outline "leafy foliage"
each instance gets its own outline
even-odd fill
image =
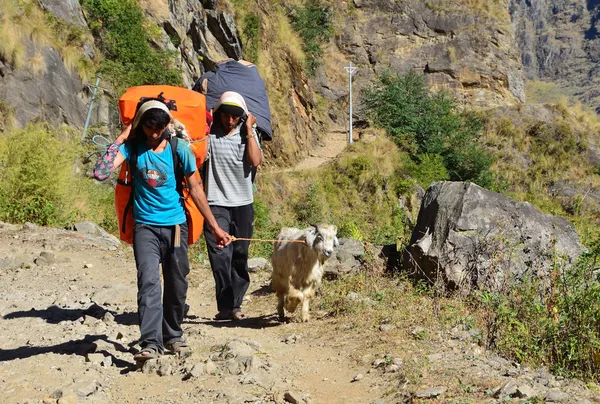
[[[295,7],[290,15],[293,27],[299,34],[303,42],[303,50],[306,56],[306,67],[310,74],[313,74],[320,65],[323,55],[323,51],[321,45],[328,42],[331,37],[333,31],[332,20],[332,13],[329,7],[318,0],[310,0],[306,5]]]
[[[507,291],[481,293],[476,301],[487,310],[486,322],[488,347],[496,348],[517,360],[547,365],[557,372],[571,376],[590,378],[596,378],[600,369],[600,283],[596,269],[600,258],[600,241],[597,240],[572,269],[568,269],[557,263],[554,271],[546,279],[533,277]]]
[[[258,64],[260,39],[260,17],[256,14],[248,14],[244,17],[243,24],[242,37],[244,44],[244,53],[245,59],[253,63]]]
[[[95,184],[91,180],[73,177],[73,164],[80,149],[76,145],[76,136],[67,128],[52,129],[42,124],[31,124],[24,128],[8,133],[0,144],[0,220],[20,223],[28,221],[43,225],[63,225],[82,219],[93,220],[106,226],[110,230],[117,229],[112,222],[114,215],[112,187],[105,187]]]
[[[171,67],[174,62],[174,53],[167,51],[157,50],[151,47],[148,41],[152,37],[145,23],[142,12],[134,0],[82,0],[82,4],[89,14],[90,27],[95,37],[99,39],[99,46],[106,58],[101,64],[100,70],[114,85],[119,94],[129,87],[138,85],[151,84],[161,84],[182,85],[181,73],[176,69]]]
[[[478,141],[483,126],[481,120],[473,114],[459,112],[455,103],[449,95],[443,92],[430,94],[423,78],[412,71],[404,75],[395,75],[388,72],[381,75],[373,87],[365,91],[365,107],[374,124],[385,129],[399,147],[408,151],[416,162],[436,163],[440,160],[432,159],[432,155],[441,156],[450,179],[464,181],[472,181],[484,186],[490,186],[492,182],[489,169],[493,161],[492,157],[483,148]],[[445,179],[447,174],[435,167],[441,177],[432,179]]]

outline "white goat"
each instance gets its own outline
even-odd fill
[[[316,288],[320,285],[323,273],[323,266],[325,262],[333,253],[333,248],[340,246],[337,237],[337,227],[329,224],[321,224],[302,230],[295,228],[283,228],[278,236],[279,241],[275,243],[271,260],[273,269],[271,286],[278,296],[278,303],[277,310],[280,320],[284,319],[284,306],[287,311],[293,313],[301,302],[302,304],[301,320],[306,323],[309,319],[309,301],[314,295]],[[292,240],[305,241],[302,243],[284,240]]]

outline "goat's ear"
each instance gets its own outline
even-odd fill
[[[312,227],[308,229],[306,233],[306,243],[311,247],[312,247],[315,241],[317,233],[317,231],[315,227]]]
[[[337,247],[335,248],[339,247],[339,241],[337,237],[338,236],[334,236],[334,247]]]

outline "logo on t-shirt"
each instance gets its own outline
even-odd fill
[[[166,181],[167,177],[166,172],[153,169],[142,169],[140,173],[141,175],[149,186],[154,187],[162,186]]]

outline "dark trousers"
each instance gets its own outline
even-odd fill
[[[236,241],[221,249],[217,248],[215,238],[205,226],[204,234],[207,245],[208,255],[215,281],[217,306],[219,311],[241,309],[243,298],[249,286],[250,280],[248,270],[248,257],[249,241]],[[253,233],[253,225],[254,213],[253,204],[243,206],[233,207],[209,206],[219,226],[230,235],[241,238],[251,238]]]
[[[137,269],[138,291],[138,313],[141,336],[140,343],[141,347],[154,346],[160,351],[164,351],[164,343],[174,339],[181,339],[183,335],[181,325],[184,315],[184,309],[188,286],[187,276],[189,272],[188,249],[188,227],[187,223],[180,225],[181,236],[180,247],[174,248],[175,226],[153,226],[136,223],[134,228],[133,243],[134,252]],[[161,283],[159,266],[162,262],[164,285],[164,294],[161,300]]]

